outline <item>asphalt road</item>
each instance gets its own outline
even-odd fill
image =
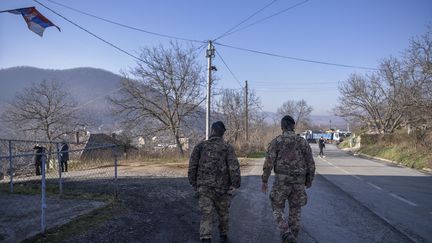
[[[389,163],[357,157],[349,154],[338,149],[333,145],[327,145],[325,152],[326,158],[315,157],[318,173],[358,202],[399,231],[406,235],[411,240],[417,242],[432,242],[432,176],[412,169]],[[317,145],[312,144],[315,154],[317,154]]]
[[[298,242],[408,242],[412,241],[393,226],[388,223],[358,201],[318,173],[312,188],[308,189],[308,204],[303,208],[302,215],[301,230]],[[230,239],[234,242],[280,242],[280,237],[273,218],[268,197],[260,191],[262,168],[263,160],[257,160],[249,171],[243,171],[243,177],[242,186],[233,200],[230,217],[231,223]],[[320,162],[317,170],[321,172]]]

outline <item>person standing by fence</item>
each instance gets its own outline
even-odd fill
[[[35,172],[37,176],[41,175],[42,157],[45,156],[45,148],[37,144],[37,145],[32,148],[35,150],[35,164],[36,170]]]
[[[67,143],[63,142],[62,145],[60,153],[61,171],[63,172],[67,172],[68,170],[69,151],[69,145],[68,147]]]

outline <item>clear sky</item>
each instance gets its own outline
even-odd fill
[[[381,59],[390,56],[400,56],[403,50],[408,47],[410,38],[425,33],[427,24],[432,25],[432,0],[310,0],[305,3],[250,27],[218,40],[222,44],[306,59],[357,66],[376,67]],[[43,39],[29,30],[21,16],[8,13],[0,13],[0,68],[26,65],[43,68],[62,69],[87,66],[105,69],[117,73],[135,65],[135,60],[84,32],[31,0],[0,0],[0,10],[33,6],[62,29],[61,33],[54,27],[46,28]],[[214,39],[272,1],[244,0],[220,0],[216,1],[196,0],[180,1],[170,0],[91,0],[54,0],[60,3],[117,22],[158,33],[202,41]],[[370,71],[360,69],[323,65],[284,59],[247,52],[216,45],[216,49],[240,81],[248,80],[250,88],[255,90],[262,102],[264,111],[275,111],[284,101],[304,99],[314,107],[313,115],[330,115],[339,94],[337,88],[339,82],[345,80],[352,72],[365,73]],[[169,39],[151,35],[116,26],[81,14],[44,0],[39,0],[62,15],[127,51],[135,54],[143,47],[168,44]],[[244,26],[302,2],[302,0],[278,0],[240,27]],[[240,88],[240,84],[235,80],[217,55],[213,63],[218,67],[217,75],[220,79],[217,88]],[[201,61],[206,64],[204,49]]]

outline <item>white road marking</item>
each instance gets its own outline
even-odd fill
[[[380,187],[372,183],[368,182],[366,183],[373,187],[377,189],[382,191],[383,189]]]
[[[337,167],[338,169],[346,174],[351,175],[347,170]]]
[[[396,198],[412,206],[417,206],[417,204],[408,200],[397,195],[393,193],[388,193],[395,198]]]
[[[353,177],[361,181],[364,181],[362,178],[356,175],[352,175]]]
[[[331,165],[336,168],[348,175],[349,175],[361,181],[365,181],[362,178],[356,175],[351,174],[351,173],[344,169],[337,166],[323,158],[320,158],[324,161],[330,165]]]
[[[360,177],[356,175],[352,175],[351,173],[344,169],[337,166],[323,158],[320,158],[324,161],[330,165],[338,169],[346,174],[351,176],[361,181],[363,181],[378,190],[384,191],[382,188],[372,183],[366,181]],[[408,200],[393,193],[387,193],[391,196],[395,198],[412,206],[418,206],[417,204]],[[432,212],[429,213],[432,215]]]

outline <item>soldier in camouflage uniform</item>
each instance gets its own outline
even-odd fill
[[[211,138],[196,145],[191,155],[189,163],[188,178],[190,183],[197,192],[199,198],[198,203],[201,211],[200,232],[200,239],[204,242],[210,242],[212,234],[213,213],[216,212],[219,220],[219,229],[221,242],[227,242],[229,211],[232,191],[240,186],[241,179],[240,174],[240,166],[232,146],[223,141],[223,135],[225,131],[225,127],[223,123],[219,121],[212,124]]]
[[[275,178],[270,197],[273,212],[277,225],[282,237],[282,242],[296,242],[300,229],[300,225],[301,207],[307,204],[307,195],[305,189],[311,187],[315,171],[315,165],[310,147],[306,140],[294,133],[295,120],[290,116],[284,116],[281,121],[282,134],[273,139],[269,145],[263,168],[262,183],[262,191],[266,193],[268,189],[267,182],[273,168],[275,173]],[[287,220],[284,214],[285,202],[288,200],[289,206],[289,218]]]

